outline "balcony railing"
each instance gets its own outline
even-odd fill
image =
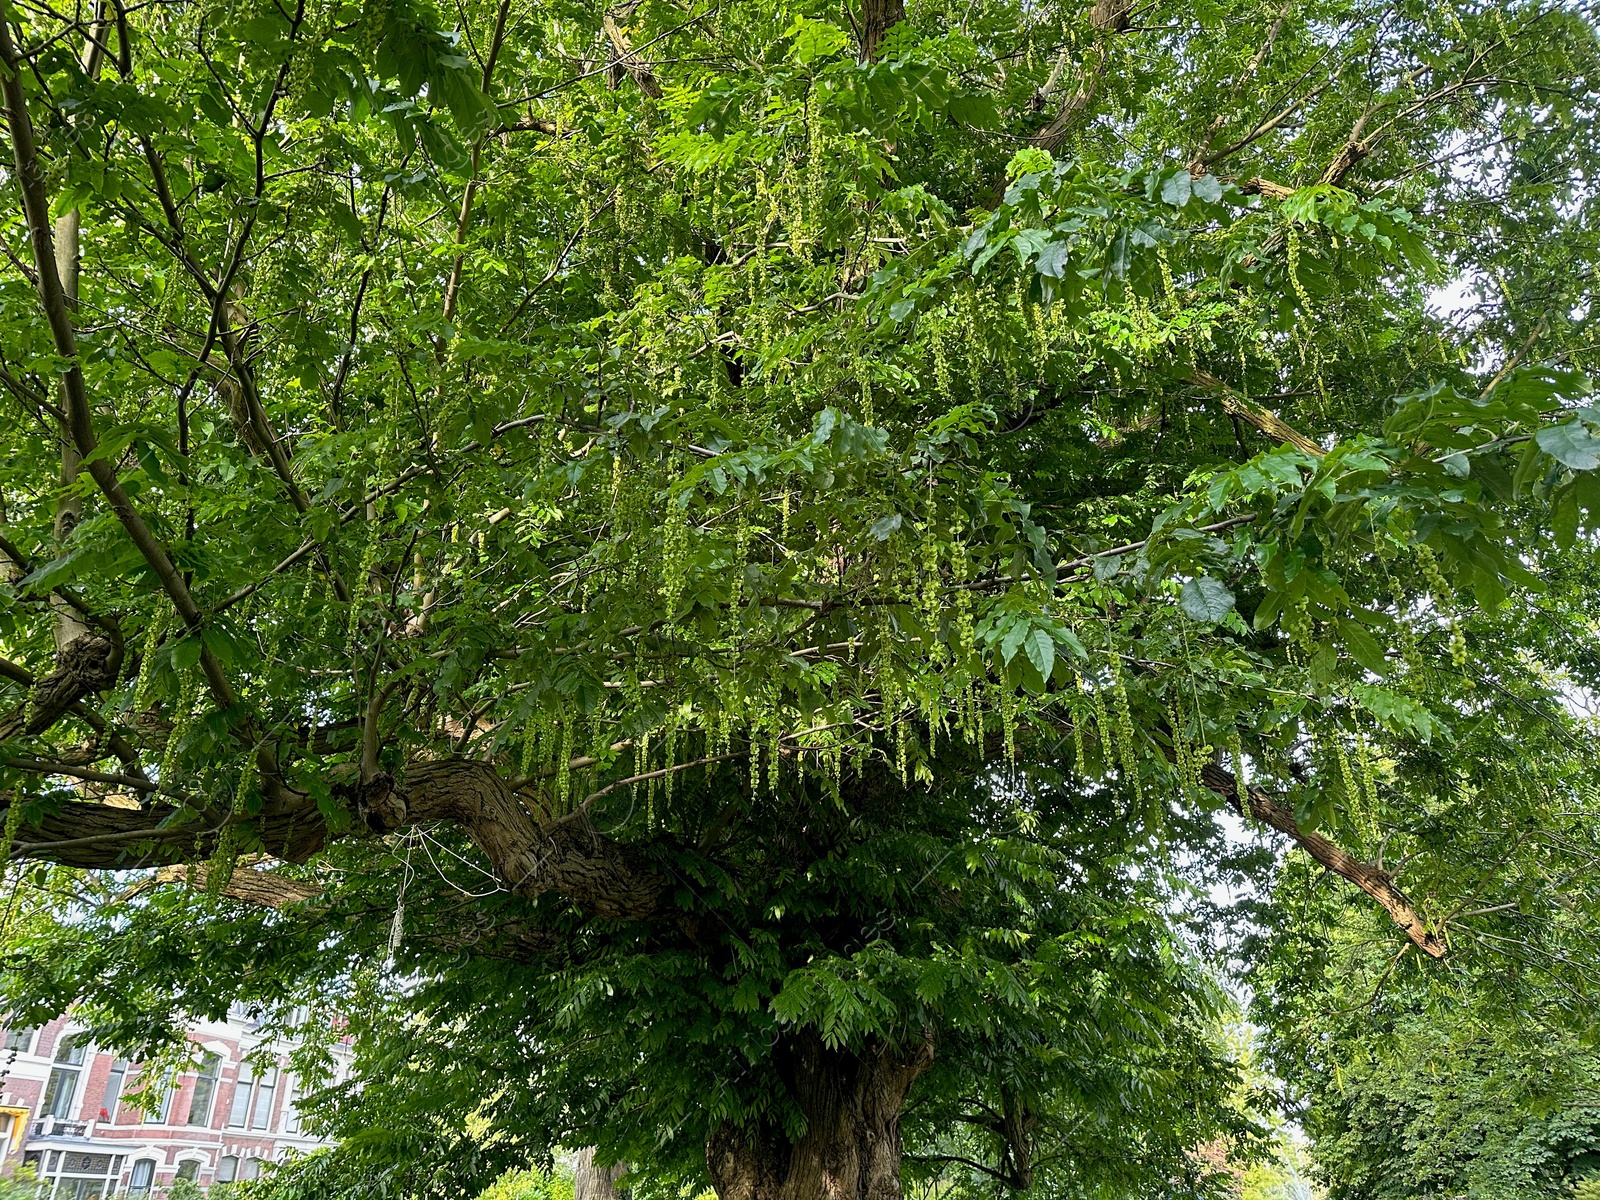
[[[54,1117],[45,1117],[35,1122],[32,1129],[32,1137],[57,1137],[80,1138],[86,1136],[87,1122],[70,1121]]]

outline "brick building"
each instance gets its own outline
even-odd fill
[[[256,1177],[262,1164],[316,1148],[323,1143],[304,1134],[295,1102],[298,1088],[281,1041],[269,1042],[249,1013],[236,1006],[224,1023],[198,1023],[187,1032],[198,1064],[174,1079],[154,1111],[141,1110],[124,1097],[141,1086],[139,1066],[92,1045],[67,1016],[38,1029],[0,1029],[0,1173],[27,1164],[37,1173],[50,1200],[109,1200],[113,1197],[158,1197],[177,1178],[189,1178],[201,1185]],[[346,1045],[337,1043],[334,1057],[341,1075],[349,1058]]]

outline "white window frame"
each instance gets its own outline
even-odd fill
[[[191,1093],[191,1105],[185,1121],[189,1127],[210,1128],[211,1115],[219,1095],[223,1068],[225,1064],[223,1055],[207,1050],[195,1075],[195,1083]],[[200,1085],[203,1080],[209,1080],[209,1087],[202,1111],[196,1113],[196,1103],[200,1096]],[[211,1068],[211,1073],[207,1075],[207,1067]]]
[[[40,1102],[40,1116],[70,1121],[79,1102],[78,1090],[84,1079],[92,1048],[84,1032],[64,1030],[53,1047],[50,1068]],[[54,1111],[61,1106],[58,1078],[71,1080],[65,1104],[67,1111],[63,1113]],[[62,1057],[63,1047],[67,1047],[69,1054],[78,1052],[77,1060]],[[50,1097],[48,1105],[45,1100],[46,1095]]]
[[[279,1085],[279,1069],[275,1066],[267,1068],[255,1081],[249,1114],[249,1129],[253,1131],[268,1131],[272,1130],[277,1089]],[[264,1115],[260,1110],[264,1100],[267,1105]]]
[[[160,1165],[159,1159],[151,1157],[138,1157],[131,1162],[129,1172],[129,1182],[125,1191],[127,1197],[149,1196],[154,1192],[156,1171]],[[139,1168],[148,1164],[149,1170],[148,1177],[141,1186],[137,1179]]]
[[[282,1075],[281,1084],[283,1091],[280,1126],[282,1133],[293,1136],[299,1136],[301,1132],[301,1116],[297,1104],[300,1094],[299,1081],[295,1075],[286,1072]]]
[[[141,1111],[142,1123],[166,1126],[170,1124],[170,1120],[174,1103],[178,1090],[176,1083],[170,1083],[159,1094],[160,1098],[157,1108]]]
[[[106,1113],[105,1121],[110,1122],[114,1121],[120,1109],[122,1096],[126,1082],[126,1078],[130,1065],[126,1059],[114,1057],[109,1070],[102,1098],[101,1111]],[[115,1080],[115,1091],[111,1089]]]
[[[233,1092],[230,1097],[226,1128],[233,1129],[247,1129],[253,1105],[255,1076],[253,1066],[246,1060],[240,1063]]]

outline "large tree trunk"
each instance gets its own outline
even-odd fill
[[[595,1161],[595,1147],[586,1147],[577,1153],[574,1168],[574,1200],[627,1200],[628,1190],[617,1188],[617,1181],[627,1173],[627,1164],[619,1163],[608,1167],[602,1166]]]
[[[878,1047],[856,1052],[827,1049],[813,1032],[796,1039],[781,1063],[791,1095],[806,1119],[806,1133],[791,1144],[778,1127],[768,1124],[753,1130],[726,1122],[713,1131],[707,1145],[708,1169],[720,1200],[900,1200],[901,1110],[912,1082],[933,1061],[932,1039],[897,1049]]]

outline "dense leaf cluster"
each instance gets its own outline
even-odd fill
[[[1266,973],[1286,1056],[1313,1039],[1334,914],[1356,913],[1387,962],[1555,1026],[1578,1024],[1594,954],[1592,731],[1600,410],[1591,405],[1595,34],[1586,13],[1562,5],[960,4],[771,5],[498,3],[191,1],[134,9],[114,2],[67,13],[19,3],[6,26],[7,194],[0,300],[4,850],[54,867],[11,868],[4,991],[19,1017],[82,999],[100,1037],[147,1050],[240,995],[275,1008],[310,989],[362,1035],[358,1077],[321,1097],[326,1128],[348,1135],[305,1185],[449,1196],[560,1146],[597,1145],[660,1190],[761,1178],[823,1136],[813,1077],[869,1087],[886,1115],[838,1144],[904,1139],[908,1175],[941,1187],[1037,1186],[1063,1196],[1199,1193],[1222,1186],[1194,1149],[1220,1137],[1246,1153],[1258,1131],[1236,1101],[1218,970],[1246,956]],[[1230,805],[1301,849],[1230,857],[1221,831]],[[1222,916],[1209,888],[1283,868],[1270,900]],[[860,1190],[898,1188],[898,1157]]]

